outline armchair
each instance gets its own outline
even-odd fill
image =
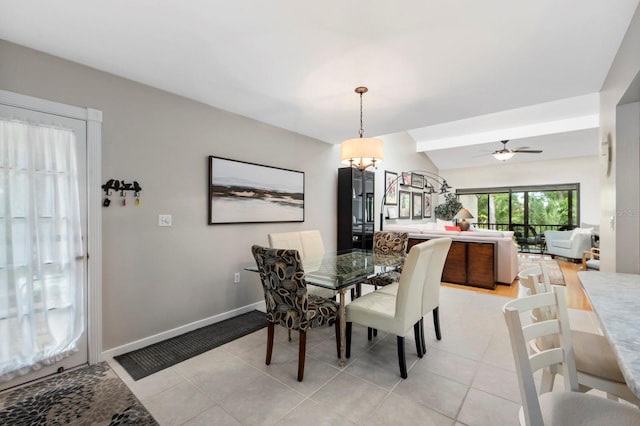
[[[577,228],[570,231],[544,231],[547,249],[547,253],[553,256],[560,256],[574,260],[581,259],[583,251],[589,251],[591,247],[591,240],[592,228]]]

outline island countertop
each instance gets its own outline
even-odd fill
[[[605,335],[613,349],[624,377],[629,388],[636,396],[640,397],[640,275],[632,274],[586,271],[577,274],[593,310],[600,321]]]

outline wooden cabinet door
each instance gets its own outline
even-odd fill
[[[463,284],[467,284],[466,261],[466,243],[454,241],[452,243],[446,259],[443,272],[443,281],[447,282]]]
[[[496,284],[494,278],[495,263],[494,252],[495,244],[489,243],[470,243],[467,247],[467,282],[472,285],[485,288],[494,289]]]

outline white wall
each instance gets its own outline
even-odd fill
[[[637,171],[640,166],[640,159],[627,156],[635,149],[627,145],[640,143],[637,139],[619,137],[617,130],[638,126],[638,117],[618,117],[619,106],[628,103],[638,102],[640,98],[640,37],[640,6],[636,11],[624,38],[611,66],[600,93],[600,140],[610,139],[612,143],[612,160],[610,174],[601,174],[601,206],[600,227],[601,271],[627,272],[618,269],[618,265],[636,265],[635,273],[638,273],[638,261],[640,254],[634,250],[627,251],[618,241],[637,237],[638,228],[640,228],[640,215],[638,210],[625,212],[625,216],[632,216],[633,220],[620,220],[620,212],[617,205],[618,198],[626,196],[637,199],[639,195],[640,181],[621,178],[626,174],[626,170]],[[632,247],[636,247],[635,241]]]
[[[620,231],[616,239],[616,254],[626,253],[630,255],[616,255],[616,271],[626,273],[640,273],[640,225],[639,210],[640,194],[637,188],[640,183],[640,170],[639,166],[640,150],[640,102],[632,103],[618,106],[616,113],[616,136],[617,140],[616,179],[618,186],[616,193],[616,226]],[[631,186],[631,190],[621,190],[623,185],[627,187]]]
[[[422,153],[416,153],[416,146],[415,141],[406,131],[401,133],[386,135],[379,138],[383,140],[384,146],[384,161],[378,168],[376,175],[376,204],[375,208],[376,218],[376,230],[380,229],[379,217],[381,205],[383,199],[385,187],[384,176],[384,171],[391,171],[399,175],[404,171],[423,171],[437,173],[437,169],[428,157]],[[429,219],[416,220],[408,219],[386,219],[384,223],[390,223],[405,224],[422,222],[435,221],[435,217],[432,211],[432,217]],[[438,195],[432,194],[432,207],[438,203]],[[402,190],[414,191],[419,192],[414,188],[399,188]]]
[[[549,161],[541,161],[522,163],[496,162],[496,166],[463,169],[444,170],[440,172],[455,189],[537,185],[572,183],[580,183],[580,208],[581,212],[580,221],[588,223],[599,223],[600,209],[598,167],[598,157],[577,157],[568,159]]]

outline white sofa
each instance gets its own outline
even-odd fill
[[[425,238],[450,237],[453,241],[482,242],[491,242],[496,244],[496,271],[495,282],[510,285],[517,275],[518,271],[517,246],[513,239],[513,231],[498,231],[484,230],[462,231],[446,231],[442,223],[430,222],[429,223],[415,224],[408,225],[384,224],[384,230],[388,231],[409,232],[409,238]]]
[[[544,231],[547,251],[550,255],[557,256],[561,256],[570,259],[581,259],[583,251],[589,251],[591,247],[591,239],[593,228],[575,228],[574,230],[564,231]]]

